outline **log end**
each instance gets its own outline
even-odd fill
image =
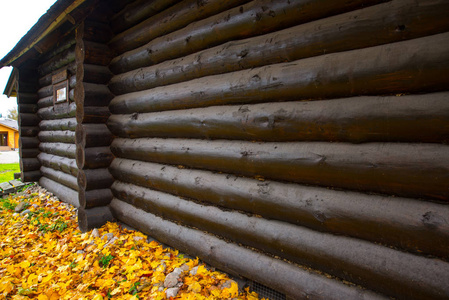
[[[88,231],[94,228],[98,228],[102,226],[108,222],[112,222],[115,220],[109,207],[107,206],[103,206],[101,207],[97,207],[88,209],[80,208],[78,210],[78,224],[81,231],[84,232]]]

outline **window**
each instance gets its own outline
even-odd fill
[[[8,133],[6,132],[0,132],[0,146],[8,146]]]

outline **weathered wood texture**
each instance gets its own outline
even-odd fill
[[[113,139],[113,137],[107,126],[104,124],[78,124],[76,127],[76,143],[84,148],[93,147],[109,146]]]
[[[413,0],[393,1],[340,15],[297,26],[258,37],[244,40],[238,42],[232,41],[225,44],[174,60],[168,61],[149,67],[139,69],[115,76],[111,80],[109,86],[116,95],[185,81],[200,77],[236,71],[266,65],[337,52],[372,46],[444,32],[449,30],[449,24],[446,20],[446,12],[449,8],[449,3],[445,0],[429,2],[426,6]],[[356,18],[364,20],[361,24],[353,22]],[[397,29],[399,25],[404,26],[404,30]]]
[[[72,159],[76,157],[76,147],[74,144],[62,143],[48,143],[40,142],[39,147],[40,151],[50,154],[61,156],[69,158],[73,158]]]
[[[350,238],[312,231],[303,227],[296,226],[281,222],[267,220],[263,218],[252,217],[236,212],[227,212],[213,206],[206,206],[186,201],[174,196],[154,191],[146,190],[144,196],[132,197],[129,192],[123,200],[147,211],[178,222],[225,237],[239,243],[297,262],[362,285],[392,295],[409,295],[419,299],[444,299],[449,291],[449,287],[445,283],[449,275],[449,263],[408,254],[382,246]],[[366,253],[372,253],[385,258],[381,260],[371,256],[367,257]],[[134,190],[135,186],[130,186],[130,191]]]
[[[108,189],[98,189],[94,190],[86,191],[82,189],[79,192],[79,196],[80,206],[84,208],[90,208],[104,206],[108,205],[112,200],[113,196],[112,192],[110,188],[106,188]]]
[[[206,19],[198,21],[170,34],[151,40],[148,44],[127,52],[113,60],[110,67],[115,74],[126,72],[141,67],[147,66],[167,60],[187,55],[228,41],[241,39],[277,30],[344,12],[353,10],[363,5],[370,5],[384,2],[379,0],[363,1],[347,1],[335,0],[326,2],[313,0],[307,1],[278,1],[264,0],[250,2],[240,7],[236,7]],[[118,40],[118,45],[127,45],[126,41]],[[131,49],[137,45],[131,43]],[[133,41],[140,39],[134,36]],[[219,2],[221,7],[224,2]],[[111,48],[115,46],[111,43]],[[129,32],[126,36],[130,36]]]
[[[78,168],[77,168],[75,159],[72,159],[54,155],[45,153],[41,153],[37,156],[42,165],[43,166],[69,174],[76,176],[78,175]]]
[[[285,63],[196,79],[186,82],[118,96],[111,101],[110,110],[116,114],[182,109],[217,105],[312,99],[333,98],[360,95],[390,94],[446,90],[449,83],[449,32],[439,35],[362,49],[326,55]]]
[[[151,232],[152,236],[165,243],[172,245],[178,249],[199,257],[205,261],[237,276],[243,276],[272,287],[284,293],[293,299],[312,297],[316,299],[382,299],[384,298],[369,291],[346,285],[338,281],[282,261],[233,244],[198,230],[190,229],[162,219],[150,213],[145,212],[117,199],[112,199],[111,208],[116,218],[144,232]]]
[[[218,174],[206,171],[183,169],[166,165],[122,159],[117,159],[111,164],[110,172],[117,180],[195,200],[200,202],[259,215],[267,219],[273,219],[308,227],[320,231],[350,236],[388,245],[418,253],[424,253],[441,257],[449,258],[449,206],[407,198],[377,196],[345,191],[337,191],[314,187],[270,181],[262,181],[225,174]],[[116,182],[111,188],[117,197],[143,197],[147,189]]]
[[[108,119],[108,126],[115,135],[128,138],[153,137],[189,138],[276,141],[280,142],[297,141],[335,141],[356,143],[365,142],[428,142],[447,143],[449,139],[449,92],[420,95],[381,97],[357,97],[342,99],[304,102],[271,103],[251,105],[225,106],[151,113],[121,115],[115,114]]]
[[[253,177],[260,176],[269,179],[358,190],[410,197],[425,197],[445,201],[449,201],[449,192],[447,183],[449,179],[449,153],[447,145],[429,144],[397,144],[371,143],[359,145],[340,143],[303,142],[281,143],[258,143],[231,141],[213,141],[145,138],[132,140],[119,138],[114,140],[111,146],[113,153],[117,156],[124,158],[175,165],[183,165],[195,168],[226,172]]]
[[[114,181],[114,179],[106,167],[102,169],[89,169],[79,170],[78,175],[78,186],[86,191],[98,189],[104,189],[110,187]]]
[[[55,169],[45,167],[41,167],[40,170],[42,174],[42,176],[46,177],[54,181],[59,183],[76,191],[78,190],[77,178],[76,177],[66,173],[59,171],[53,170]]]
[[[76,157],[77,165],[79,169],[91,169],[108,168],[114,157],[109,147],[98,147],[86,148],[78,146],[76,150]]]
[[[76,116],[76,104],[73,102],[69,104],[67,103],[63,103],[48,107],[42,108],[38,110],[38,116],[43,120],[54,120],[72,118]]]
[[[77,123],[75,118],[66,118],[68,119],[48,120],[44,120],[39,123],[39,127],[44,131],[57,130],[65,130],[75,131],[75,130]]]
[[[55,143],[70,143],[74,144],[75,142],[75,132],[71,131],[40,131],[38,136],[40,141],[46,143],[50,142]]]
[[[115,220],[110,209],[108,206],[100,206],[102,207],[97,207],[85,209],[80,207],[78,211],[78,223],[81,231],[85,232],[94,228],[100,227],[107,222],[111,222]]]
[[[156,1],[165,3],[163,5],[170,5],[170,3],[181,2],[149,18],[135,26],[115,36],[109,44],[111,48],[120,53],[130,50],[143,45],[156,38],[182,28],[193,22],[215,14],[244,3],[250,0],[241,0],[219,1],[215,0],[207,1],[198,1],[194,0],[182,1]],[[133,15],[133,7],[130,7],[123,13],[131,15],[134,20],[137,17],[135,13]],[[156,3],[155,9],[158,9],[162,4]],[[147,1],[145,6],[153,8]],[[122,24],[126,26],[126,22]]]
[[[76,207],[79,207],[78,193],[74,190],[66,186],[46,177],[41,177],[38,184],[45,188],[49,191],[56,195],[59,199]]]

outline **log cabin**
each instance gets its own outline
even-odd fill
[[[64,201],[77,207],[80,230],[86,231],[112,220],[123,222],[168,245],[198,257],[213,266],[274,293],[271,299],[449,299],[449,78],[449,2],[445,0],[120,0],[58,0],[0,63],[0,67],[13,66],[17,75],[22,181],[37,181]]]

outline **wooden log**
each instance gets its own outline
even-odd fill
[[[129,4],[125,9],[113,16],[110,22],[110,25],[113,32],[118,33],[123,31],[145,20],[175,4],[180,0],[154,0],[150,1],[146,0],[140,0]]]
[[[22,92],[19,91],[17,100],[18,104],[36,104],[39,99],[39,98],[36,92],[32,93],[28,93]]]
[[[40,142],[38,138],[36,137],[20,137],[19,140],[19,147],[22,149],[37,149],[39,145]]]
[[[67,70],[68,74],[71,75],[75,74],[76,70],[76,62],[74,61],[68,65],[64,66],[61,68],[51,73],[45,75],[39,78],[39,84],[41,87],[51,85],[52,83],[52,77],[53,75],[62,71]],[[73,39],[73,42],[75,42],[75,39]],[[75,43],[74,43],[71,45],[75,45]]]
[[[77,168],[75,159],[71,159],[59,156],[49,154],[45,153],[40,153],[38,156],[39,161],[40,161],[42,166],[54,169],[55,170],[61,171],[65,173],[70,174],[74,176],[78,176],[78,168]]]
[[[349,2],[341,0],[325,2],[312,0],[306,1],[277,1],[264,0],[260,1],[253,1],[239,7],[235,7],[206,19],[198,21],[179,30],[152,40],[148,43],[136,49],[134,44],[129,50],[133,49],[114,59],[110,66],[112,72],[116,74],[155,64],[167,60],[180,57],[230,41],[237,40],[278,30],[360,8],[363,4],[367,6],[384,2],[379,0],[363,1],[353,1]],[[126,38],[139,41],[143,38],[137,38],[125,30]],[[119,45],[129,45],[127,41],[116,39]],[[115,47],[112,40],[110,44],[112,48],[119,52]],[[221,8],[222,3],[217,2]]]
[[[448,220],[449,209],[447,205],[407,198],[376,196],[344,191],[338,191],[270,181],[261,182],[257,180],[233,176],[226,174],[216,174],[206,171],[182,169],[165,165],[121,159],[115,159],[109,169],[114,178],[121,181],[195,200],[200,202],[260,215],[267,219],[273,219],[308,227],[319,231],[354,237],[392,246],[412,252],[432,255],[449,259],[449,224]],[[123,198],[125,194],[129,194],[129,185],[115,181],[111,188],[116,197]],[[133,195],[145,195],[145,189],[134,187]]]
[[[107,206],[103,206],[99,207],[95,207],[89,209],[79,208],[78,213],[78,224],[81,231],[84,232],[88,231],[94,228],[99,228],[108,222],[112,222],[115,220],[109,207]]]
[[[107,45],[100,43],[89,41],[82,40],[77,38],[77,45],[75,50],[76,58],[77,63],[81,62],[85,64],[92,64],[104,66],[108,65],[112,59],[114,55]]]
[[[53,95],[53,85],[51,84],[47,86],[45,86],[43,87],[38,90],[38,97],[41,98],[45,98]]]
[[[55,120],[60,119],[71,118],[75,117],[77,108],[75,103],[64,103],[49,107],[42,108],[38,110],[38,116],[43,120]]]
[[[195,79],[190,81],[114,97],[109,107],[111,112],[120,114],[192,108],[215,105],[277,101],[332,98],[360,95],[370,95],[402,93],[429,92],[436,90],[446,90],[449,83],[449,33],[358,50],[319,56],[290,63],[277,64],[264,67]]]
[[[90,20],[86,19],[83,23],[83,39],[87,41],[90,41],[100,43],[107,43],[111,39],[113,35],[111,30],[108,24],[98,21]]]
[[[109,82],[110,78],[112,77],[112,73],[108,67],[89,64],[80,63],[77,68],[76,75],[77,81],[82,82],[101,84],[105,84]]]
[[[39,124],[40,120],[39,116],[35,114],[29,113],[20,113],[19,116],[19,125],[22,126],[35,126]]]
[[[77,165],[79,169],[89,169],[108,168],[114,157],[109,147],[100,147],[86,148],[79,146],[76,149],[76,157]]]
[[[114,181],[114,179],[106,167],[102,169],[95,169],[79,170],[77,180],[78,178],[78,184],[80,188],[86,191],[110,188],[110,187]]]
[[[34,61],[31,58],[26,66],[22,65],[19,69],[18,83],[19,91],[19,97],[21,93],[25,94],[35,94],[39,87],[37,78],[37,69]],[[17,67],[17,63],[21,64],[17,61],[14,62]],[[22,103],[28,103],[27,101]]]
[[[449,8],[449,3],[443,0],[439,1],[430,1],[425,5],[419,4],[412,0],[393,1],[297,26],[280,31],[236,42],[232,41],[220,46],[208,49],[176,60],[166,61],[160,64],[124,73],[113,77],[109,85],[113,93],[117,95],[185,81],[201,77],[252,68],[264,65],[296,60],[304,58],[337,52],[363,48],[405,40],[448,31],[449,27],[445,13]],[[402,25],[407,30],[398,30],[398,24]]]
[[[28,182],[38,182],[41,177],[42,176],[39,170],[36,171],[24,172],[22,170],[21,175],[21,181],[25,183]]]
[[[42,176],[46,177],[52,180],[72,189],[76,191],[78,190],[77,178],[69,174],[59,171],[53,170],[55,169],[45,167],[41,167],[40,169]]]
[[[449,153],[447,145],[429,144],[397,144],[371,143],[359,145],[340,143],[304,142],[278,143],[256,143],[237,141],[212,141],[169,139],[128,139],[116,138],[110,148],[117,157],[167,164],[188,166],[194,168],[218,171],[254,177],[261,176],[268,179],[370,192],[375,192],[407,197],[426,198],[449,201],[447,185],[449,178]]]
[[[77,123],[75,118],[68,118],[66,119],[48,120],[44,120],[39,123],[39,125],[40,129],[44,131],[59,130],[66,130],[75,131],[75,130]]]
[[[356,287],[346,285],[341,282],[306,269],[265,255],[223,240],[198,230],[184,227],[169,221],[164,220],[152,214],[143,211],[115,198],[111,203],[111,209],[117,219],[156,238],[161,241],[189,254],[200,257],[204,261],[214,266],[237,276],[243,276],[270,287],[283,293],[291,299],[305,298],[309,297],[315,299],[381,299],[381,296],[373,295],[370,291]]]
[[[38,106],[35,104],[18,104],[18,112],[21,113],[25,113],[36,114],[38,109]]]
[[[56,55],[41,65],[38,69],[39,75],[43,76],[70,64],[70,63],[74,62],[75,58],[75,48],[76,47],[72,46],[71,47],[67,49]]]
[[[30,149],[19,149],[19,153],[21,158],[36,158],[39,154],[40,152],[38,148],[34,148]]]
[[[39,185],[40,185],[55,195],[62,201],[72,205],[77,208],[79,207],[78,194],[76,191],[57,182],[53,180],[46,177],[41,177],[39,180]]]
[[[146,190],[144,195],[135,196],[128,193],[135,187],[131,185],[126,196],[123,200],[146,211],[174,221],[206,231],[263,251],[319,270],[391,296],[412,296],[418,299],[444,299],[449,290],[445,280],[449,274],[449,263],[402,252],[386,247],[351,238],[312,231],[303,227],[256,217],[250,217],[241,213],[221,210],[213,206],[206,206],[156,191]]]
[[[20,161],[20,167],[22,171],[22,172],[26,172],[39,170],[41,165],[38,159],[36,158],[21,158]]]
[[[38,135],[40,141],[46,143],[75,143],[75,132],[71,131],[40,131]]]
[[[109,90],[109,89],[106,85],[89,83],[79,82],[75,89],[75,101],[77,105],[81,105],[85,107],[92,106],[108,106],[109,102],[114,96]]]
[[[87,191],[86,191],[82,189],[79,192],[79,198],[80,206],[84,208],[89,208],[105,206],[109,204],[112,200],[113,196],[111,189],[102,189]]]
[[[19,129],[20,136],[25,137],[35,137],[38,135],[39,131],[39,127],[35,126],[20,126]]]
[[[108,45],[118,53],[121,53],[131,50],[144,45],[154,39],[161,36],[166,35],[176,30],[181,29],[194,22],[227,10],[241,4],[248,2],[248,0],[234,0],[222,2],[212,0],[199,2],[194,0],[183,1],[149,18],[137,25],[115,36]],[[174,1],[166,1],[168,4]]]
[[[107,106],[103,106],[97,107],[99,106],[83,107],[82,105],[78,105],[76,108],[76,118],[78,123],[106,123],[107,120],[111,114]]]
[[[123,115],[112,115],[108,120],[108,127],[116,136],[131,138],[150,137],[173,137],[211,139],[251,140],[276,141],[335,141],[356,143],[365,142],[430,142],[445,143],[449,142],[449,92],[418,95],[383,97],[355,97],[342,99],[305,102],[270,103],[253,105],[223,106],[164,112]]]
[[[39,144],[39,150],[46,153],[55,155],[69,158],[74,159],[76,156],[76,147],[74,144],[60,143],[46,143],[44,142]]]
[[[107,126],[104,124],[84,124],[78,123],[76,127],[76,144],[83,148],[95,147],[108,146],[112,143],[113,137]]]
[[[39,109],[42,108],[53,106],[54,104],[53,100],[53,96],[48,96],[50,97],[41,98],[37,103],[37,105]]]

